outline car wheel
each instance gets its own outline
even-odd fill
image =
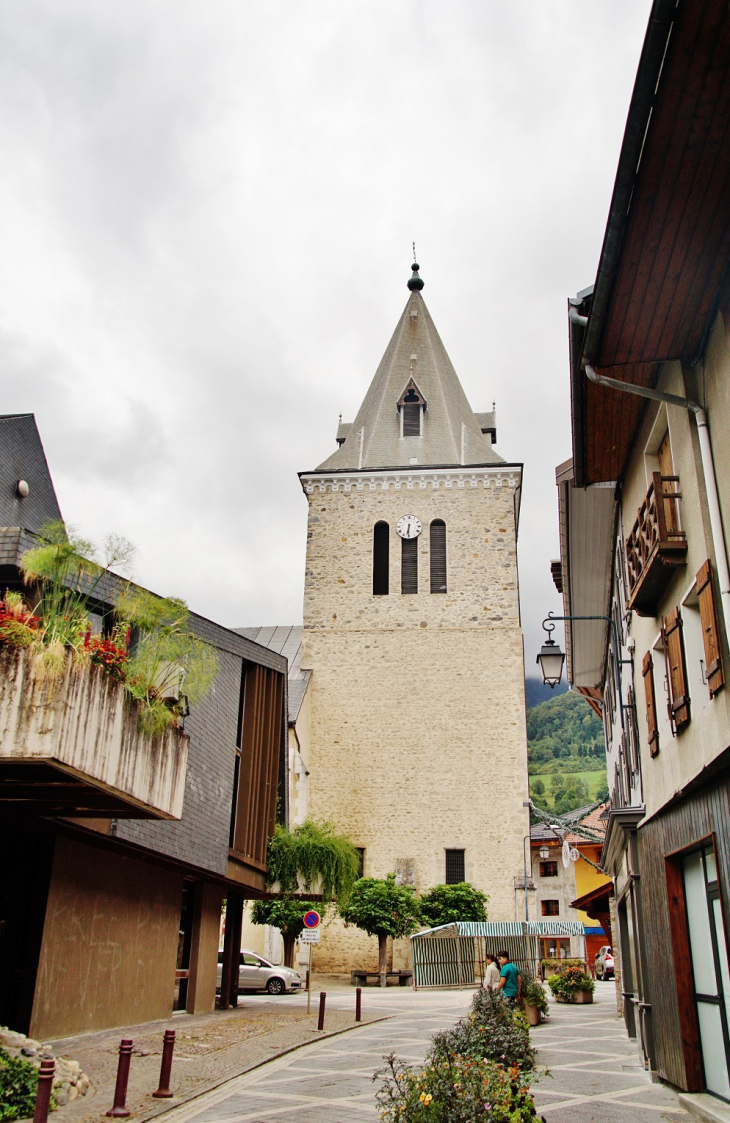
[[[285,991],[285,985],[282,979],[273,976],[266,984],[266,991],[272,995],[282,995]]]

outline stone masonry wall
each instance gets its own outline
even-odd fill
[[[303,666],[312,669],[311,712],[310,815],[331,819],[365,851],[365,876],[383,877],[398,866],[412,867],[419,891],[445,880],[445,848],[464,848],[467,880],[490,895],[489,914],[492,919],[514,918],[513,877],[522,873],[522,838],[527,832],[527,772],[522,635],[519,620],[513,487],[506,485],[447,487],[430,474],[425,487],[311,494],[305,593]],[[319,970],[339,970],[374,961],[377,941],[337,922],[328,925],[314,957]],[[398,517],[414,513],[424,523],[419,542],[419,593],[400,594],[400,539],[394,531]],[[429,593],[429,524],[433,518],[444,518],[447,530],[448,594]],[[373,525],[381,518],[391,524],[390,595],[372,595]],[[408,942],[398,941],[393,952],[397,967],[408,959]]]

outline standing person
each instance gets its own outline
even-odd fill
[[[490,953],[486,954],[487,965],[484,978],[484,987],[489,990],[494,992],[499,988],[500,980],[500,967],[496,956]]]
[[[498,960],[501,967],[500,978],[497,989],[510,1004],[514,1005],[519,999],[521,991],[522,980],[517,967],[512,961],[507,951],[499,951]]]

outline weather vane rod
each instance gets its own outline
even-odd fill
[[[417,259],[416,254],[416,250],[415,241],[412,243],[413,247],[413,259],[415,263]]]

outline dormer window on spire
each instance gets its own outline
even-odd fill
[[[410,379],[397,404],[400,415],[402,437],[420,437],[422,433],[423,415],[427,407],[426,401],[414,381]]]

